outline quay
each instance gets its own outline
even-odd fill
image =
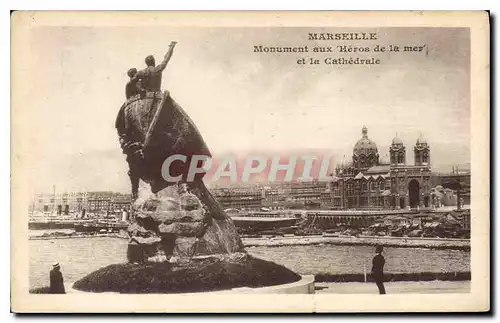
[[[418,237],[414,238],[365,236],[351,237],[353,236],[331,236],[325,235],[301,236],[285,235],[287,236],[262,238],[258,237],[242,237],[245,247],[259,247],[263,246],[268,247],[296,246],[309,245],[340,245],[363,246],[374,246],[381,245],[385,247],[404,248],[416,248],[439,249],[455,250],[470,251],[470,239],[438,238],[422,238]]]
[[[31,230],[43,230],[66,229],[73,229],[77,232],[89,232],[103,230],[107,230],[111,229],[117,231],[126,229],[128,226],[128,222],[114,222],[98,220],[75,220],[67,220],[49,219],[44,220],[37,220],[28,222],[28,228]]]

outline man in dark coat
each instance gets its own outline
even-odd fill
[[[59,263],[53,264],[53,268],[50,272],[50,293],[53,294],[65,294],[65,290],[64,283]]]
[[[382,246],[378,246],[377,245],[376,250],[377,255],[373,258],[372,263],[372,276],[379,290],[380,295],[381,294],[386,294],[385,289],[383,282],[384,282],[384,277],[383,268],[385,264],[385,260],[383,256],[382,255],[383,248]]]

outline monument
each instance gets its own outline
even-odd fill
[[[143,262],[146,258],[169,259],[173,256],[184,258],[205,254],[228,254],[243,251],[243,245],[231,220],[218,205],[202,181],[204,174],[199,174],[191,181],[187,180],[188,163],[173,163],[170,168],[170,173],[179,178],[170,182],[165,179],[162,173],[162,165],[167,157],[178,154],[185,156],[189,162],[193,155],[212,157],[199,131],[185,112],[173,99],[167,91],[161,92],[161,75],[172,55],[176,42],[172,42],[163,62],[156,67],[152,55],[146,58],[147,68],[138,72],[135,77],[140,87],[139,93],[129,98],[121,108],[116,123],[121,145],[129,163],[131,173],[150,185],[151,193],[139,198],[136,192],[132,192],[134,197],[133,214],[135,222],[130,225],[128,232],[131,238],[129,257],[132,262]]]
[[[194,123],[180,105],[175,102],[168,91],[161,92],[161,75],[171,57],[176,43],[172,42],[164,60],[156,67],[152,55],[146,58],[147,67],[131,77],[132,85],[137,87],[137,93],[129,97],[119,111],[116,124],[121,146],[128,162],[133,195],[132,220],[128,228],[129,241],[127,253],[128,263],[108,266],[97,271],[76,282],[73,287],[80,290],[95,292],[111,291],[129,293],[142,293],[195,292],[226,289],[238,287],[259,287],[289,283],[300,280],[300,276],[280,265],[252,257],[246,253],[243,244],[231,219],[220,206],[203,182],[204,172],[199,172],[193,179],[188,178],[189,165],[194,155],[211,157],[211,153]],[[176,180],[166,180],[162,173],[162,166],[167,158],[174,155],[185,155],[185,162],[173,162],[169,168],[170,177]],[[139,190],[138,180],[145,182],[149,187]]]

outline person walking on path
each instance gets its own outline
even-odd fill
[[[383,247],[381,246],[377,246],[375,252],[376,250],[377,255],[373,258],[372,263],[372,276],[379,290],[380,295],[381,294],[386,294],[385,288],[383,283],[384,279],[384,277],[383,268],[385,264],[385,260],[383,256],[382,257]]]
[[[65,294],[65,290],[63,278],[62,274],[60,270],[60,266],[59,263],[53,264],[53,268],[50,272],[50,293],[53,294]]]

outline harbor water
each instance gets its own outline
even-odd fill
[[[73,282],[100,268],[111,264],[126,262],[127,240],[113,237],[91,237],[93,238],[29,240],[30,264],[30,288],[49,285],[49,272],[54,262],[59,262],[65,281]],[[371,260],[374,255],[373,247],[367,246],[306,245],[302,246],[258,247],[248,247],[247,250],[251,255],[283,265],[301,274],[336,274],[363,273],[365,269],[369,271],[371,267]],[[384,252],[386,260],[385,271],[389,273],[446,272],[459,272],[470,271],[470,252],[455,250],[441,250],[417,248],[386,248]]]

